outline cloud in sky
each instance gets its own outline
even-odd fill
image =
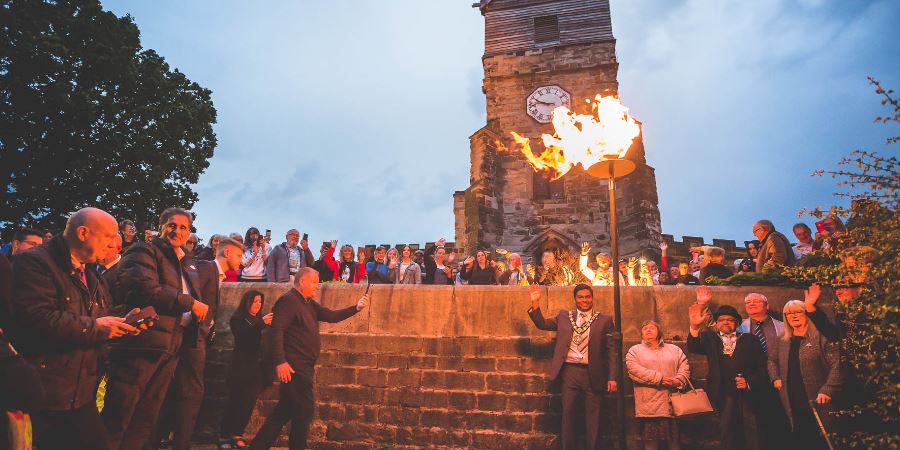
[[[424,242],[444,236],[453,239],[452,192],[468,186],[469,160],[468,136],[485,124],[482,88],[483,17],[465,1],[293,1],[264,5],[220,1],[166,2],[108,1],[103,5],[118,14],[131,14],[141,30],[143,46],[157,50],[173,66],[212,91],[219,117],[217,153],[198,184],[197,225],[202,235],[269,227],[278,238],[294,226],[317,241],[335,238],[354,243]],[[807,177],[813,169],[827,167],[856,147],[883,149],[884,128],[870,122],[882,109],[864,78],[869,74],[900,88],[900,63],[898,59],[900,4],[892,0],[865,2],[765,0],[742,2],[613,0],[613,27],[618,43],[620,95],[643,123],[648,161],[656,170],[664,232],[748,240],[752,221],[766,216],[787,230],[800,207],[830,203],[831,182]]]

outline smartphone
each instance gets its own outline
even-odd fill
[[[304,233],[302,239],[302,240],[307,241],[308,241],[308,233]]]
[[[266,229],[265,233],[265,237],[266,241],[270,241],[271,239],[271,231],[270,229]]]
[[[138,314],[126,317],[125,322],[126,323],[133,326],[137,326],[148,322],[157,321],[159,317],[158,316],[153,306],[147,306],[141,310]]]
[[[815,222],[816,229],[818,233],[824,233],[825,231],[824,224],[824,220],[820,221]]]

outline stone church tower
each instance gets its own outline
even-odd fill
[[[501,248],[520,253],[524,259],[536,259],[544,249],[567,248],[577,254],[581,242],[590,241],[593,251],[610,252],[609,210],[607,181],[593,178],[578,166],[557,181],[549,182],[544,175],[534,172],[512,141],[510,130],[530,138],[536,151],[544,150],[539,138],[542,133],[553,133],[548,113],[561,103],[580,113],[590,113],[590,106],[585,100],[594,98],[596,94],[616,95],[618,91],[616,54],[608,0],[482,0],[477,6],[485,18],[484,89],[487,106],[487,124],[470,137],[471,159],[470,188],[454,193],[455,247],[470,254],[481,248]],[[620,255],[629,256],[656,249],[660,240],[660,219],[654,169],[646,164],[642,139],[639,135],[626,156],[638,165],[633,173],[617,181],[617,204]]]

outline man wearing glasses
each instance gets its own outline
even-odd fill
[[[764,426],[756,426],[760,412],[756,398],[760,390],[769,389],[766,358],[758,339],[750,335],[736,332],[737,324],[743,320],[736,309],[728,305],[720,306],[712,316],[715,324],[714,331],[700,331],[701,326],[709,322],[709,313],[703,313],[701,304],[697,303],[689,308],[690,331],[687,341],[688,350],[692,353],[706,356],[708,365],[708,394],[719,416],[719,449],[751,449],[760,448],[759,438],[767,431]]]
[[[794,255],[793,250],[787,238],[782,234],[775,230],[773,223],[768,220],[759,220],[754,225],[752,230],[754,235],[760,242],[759,250],[757,256],[756,272],[761,272],[773,269],[777,267],[793,265],[794,259]]]

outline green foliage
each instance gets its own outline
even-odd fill
[[[33,0],[0,0],[0,117],[0,184],[6,187],[0,193],[0,227],[6,228],[27,225],[60,231],[69,212],[85,206],[99,206],[120,219],[130,218],[142,229],[153,223],[160,210],[170,206],[191,207],[198,197],[190,187],[207,167],[217,141],[212,128],[217,115],[210,99],[211,92],[186,78],[154,51],[142,49],[138,29],[129,16],[120,18],[102,9],[99,1],[57,2]]]
[[[816,253],[796,267],[785,269],[784,274],[799,283],[808,284],[814,282],[832,286],[837,289],[858,288],[859,292],[836,304],[836,315],[846,326],[847,334],[841,343],[842,351],[854,377],[862,386],[859,392],[854,392],[856,404],[841,412],[846,424],[838,429],[836,441],[839,446],[850,448],[900,448],[900,367],[897,362],[900,351],[900,300],[898,294],[900,267],[898,256],[900,249],[900,219],[897,214],[898,199],[897,191],[900,181],[896,156],[885,157],[873,152],[854,151],[852,157],[841,160],[839,170],[814,172],[816,176],[831,175],[842,189],[836,196],[851,200],[850,208],[832,207],[827,212],[847,218],[847,245]],[[875,80],[870,78],[877,94],[883,97],[882,104],[893,108],[893,115],[877,118],[876,123],[900,124],[900,104]],[[819,208],[803,212],[821,218],[826,213]],[[900,142],[900,136],[887,139],[888,145]]]
[[[710,285],[727,286],[784,286],[797,287],[802,285],[776,271],[768,272],[747,272],[737,273],[727,278],[722,279],[717,277],[711,276],[706,278],[706,284]]]

